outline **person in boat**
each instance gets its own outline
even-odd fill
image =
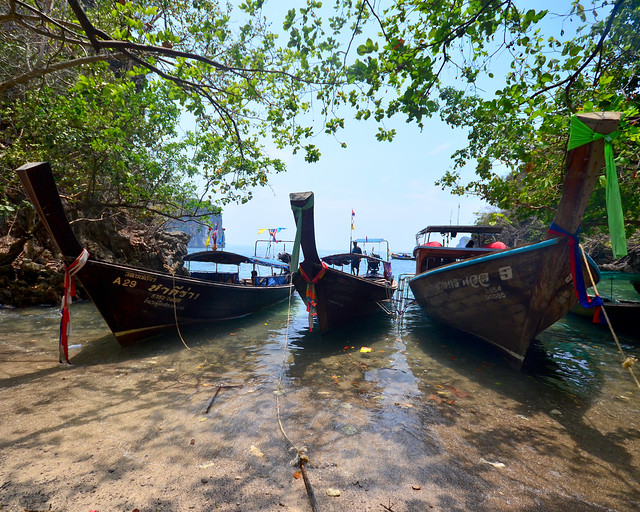
[[[379,261],[367,260],[367,272],[368,274],[373,276],[378,274],[379,268]],[[371,256],[375,258],[379,258],[380,256],[372,251]]]
[[[360,260],[359,256],[351,259],[351,273],[357,275],[359,275]],[[362,249],[358,246],[356,241],[353,242],[353,247],[351,251],[352,254],[356,254],[361,255],[362,253]]]

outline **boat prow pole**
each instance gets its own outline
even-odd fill
[[[290,193],[290,202],[296,223],[297,229],[301,231],[301,236],[300,240],[305,262],[320,263],[320,259],[316,247],[314,221],[314,193],[310,192],[304,192]]]
[[[554,218],[554,223],[570,233],[576,233],[581,223],[588,203],[605,163],[604,154],[604,139],[602,138],[568,151],[565,175],[561,198],[558,204]],[[612,133],[617,129],[621,116],[619,112],[595,112],[589,113],[575,114],[578,119],[596,133],[604,135]],[[554,237],[549,234],[548,238]]]
[[[83,249],[72,230],[66,215],[53,175],[50,164],[46,161],[26,164],[15,170],[22,183],[30,199],[40,216],[53,240],[68,263],[74,261],[82,253]]]

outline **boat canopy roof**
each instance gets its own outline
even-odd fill
[[[278,260],[256,257],[250,257],[226,251],[210,251],[201,251],[189,254],[184,257],[184,261],[192,261],[222,264],[239,265],[243,263],[255,264],[274,268],[285,269],[289,269],[289,264]]]
[[[416,234],[416,237],[429,233],[437,233],[446,234],[451,233],[454,237],[458,233],[483,234],[498,234],[502,232],[503,228],[500,226],[474,225],[436,225],[432,226],[428,226]]]
[[[387,242],[387,240],[382,238],[376,238],[364,237],[366,238],[361,238],[355,239],[352,241],[359,243],[380,243]]]
[[[342,253],[340,254],[331,255],[320,258],[321,260],[330,265],[343,265],[350,264],[352,260],[356,259],[372,261],[385,262],[380,258],[372,257],[372,256],[354,253]]]

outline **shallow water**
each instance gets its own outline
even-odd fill
[[[640,394],[628,372],[620,366],[621,356],[609,332],[571,314],[541,334],[525,371],[512,368],[499,353],[469,337],[429,320],[417,306],[410,306],[400,324],[384,314],[322,338],[308,330],[306,310],[296,295],[286,302],[244,319],[184,330],[180,334],[158,337],[128,348],[120,348],[90,301],[71,305],[73,327],[70,352],[72,364],[100,371],[101,367],[116,364],[125,371],[156,372],[181,381],[192,380],[214,386],[239,386],[221,389],[220,396],[238,398],[224,403],[224,415],[214,407],[211,414],[218,423],[217,430],[231,438],[248,428],[278,434],[271,411],[277,398],[279,411],[292,437],[312,447],[321,468],[330,459],[340,459],[344,473],[363,476],[363,465],[390,482],[400,477],[430,479],[439,486],[473,487],[462,475],[486,471],[504,463],[530,475],[527,491],[541,501],[549,494],[568,495],[581,505],[588,503],[620,510],[632,510],[638,501]],[[7,349],[24,353],[24,359],[57,358],[58,308],[0,309],[0,343]],[[398,457],[428,461],[415,476],[398,461]],[[620,334],[623,351],[639,354],[638,340]],[[608,480],[606,499],[589,486]],[[201,414],[205,404],[200,400],[192,405],[192,415]],[[251,395],[256,393],[268,398],[268,403],[252,403]],[[584,482],[580,470],[587,460],[591,474]],[[399,262],[395,274],[404,271],[413,262]],[[446,462],[454,454],[456,463]]]

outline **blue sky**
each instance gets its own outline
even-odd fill
[[[398,132],[393,142],[378,142],[375,138],[376,122],[363,122],[347,118],[340,139],[348,144],[343,149],[333,137],[323,134],[310,141],[321,149],[322,156],[319,162],[312,164],[304,162],[303,156],[266,146],[269,154],[285,161],[288,171],[270,177],[270,186],[253,189],[254,198],[244,205],[227,205],[222,215],[228,244],[252,246],[261,228],[285,227],[280,238],[292,240],[295,234],[295,226],[289,204],[289,193],[312,190],[315,195],[316,240],[320,251],[341,251],[349,249],[349,237],[381,237],[387,239],[393,252],[411,251],[415,244],[415,233],[429,224],[473,224],[477,213],[492,209],[476,197],[454,196],[434,185],[435,181],[454,165],[450,158],[454,151],[466,146],[466,131],[452,129],[437,118],[427,120],[422,131],[414,124],[407,124],[402,117],[384,123],[387,128],[395,128]],[[571,7],[568,0],[556,2],[527,0],[518,2],[518,6],[547,7],[556,12],[565,12]],[[507,59],[498,59],[492,83],[484,82],[486,92],[490,95],[501,86],[500,74],[506,72]],[[462,169],[462,181],[467,182],[473,175],[473,167]],[[356,212],[354,232],[350,230],[351,210]],[[555,36],[559,38],[560,27],[553,27],[551,18],[546,28],[552,27]]]
[[[398,134],[393,143],[375,141],[375,124],[352,121],[343,135],[348,147],[344,149],[330,136],[320,136],[313,142],[321,148],[322,156],[319,162],[312,164],[305,163],[302,156],[286,151],[271,150],[271,154],[286,162],[289,171],[272,176],[270,186],[254,189],[254,198],[247,204],[226,206],[222,217],[228,243],[244,245],[256,240],[258,229],[266,227],[286,227],[281,238],[293,240],[295,233],[295,225],[289,203],[289,192],[313,191],[315,195],[315,217],[317,245],[320,250],[347,250],[349,246],[351,211],[355,212],[353,237],[381,237],[387,239],[393,252],[410,251],[415,244],[415,233],[429,224],[472,223],[476,212],[485,208],[485,204],[475,198],[453,196],[433,184],[451,165],[450,156],[453,151],[464,144],[465,133],[448,128],[437,119],[429,120],[422,134],[415,125],[408,125],[398,119]]]

